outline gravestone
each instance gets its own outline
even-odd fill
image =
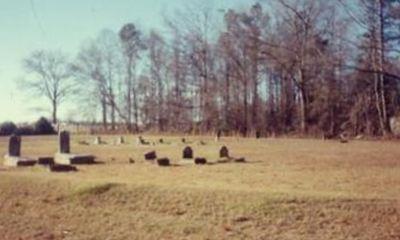
[[[219,152],[220,159],[221,158],[229,158],[229,151],[227,147],[226,146],[222,146]]]
[[[141,145],[143,142],[143,140],[141,136],[138,136],[136,141],[137,143],[137,145]]]
[[[348,143],[349,140],[347,139],[349,139],[347,134],[345,133],[341,133],[339,137],[340,137],[340,142],[343,143]]]
[[[119,145],[125,144],[125,140],[123,136],[120,136],[117,140],[116,144]]]
[[[36,160],[29,159],[21,157],[21,137],[16,135],[12,135],[9,139],[8,152],[4,157],[4,165],[7,166],[15,167],[22,166],[32,166],[36,164]]]
[[[155,151],[150,151],[152,152],[149,152],[144,155],[145,159],[145,160],[150,161],[154,160],[158,157],[157,156]]]
[[[12,157],[20,157],[21,153],[21,137],[16,135],[12,135],[9,140],[8,155]]]
[[[70,152],[70,136],[69,132],[65,131],[61,131],[59,134],[59,153],[69,154]]]
[[[75,172],[79,170],[74,166],[70,165],[58,164],[52,164],[54,165],[49,165],[48,171],[49,170],[51,172]]]
[[[260,131],[256,131],[256,139],[262,138],[261,137],[261,132]]]
[[[77,154],[71,154],[70,147],[70,135],[68,131],[61,131],[59,135],[59,150],[55,155],[54,159],[55,163],[60,164],[68,165],[71,164],[94,164],[95,162],[95,157],[91,155]]]
[[[94,142],[95,145],[99,145],[102,144],[102,141],[100,136],[96,136],[98,137],[95,137]]]
[[[216,134],[215,140],[217,143],[220,139],[222,132],[221,130],[218,130]]]
[[[198,165],[205,165],[207,162],[208,161],[204,158],[195,158],[195,164]]]
[[[167,158],[159,158],[161,159],[157,159],[157,164],[160,166],[170,166],[170,160]]]
[[[164,142],[163,138],[160,138],[159,141],[160,144],[163,144]]]
[[[54,158],[52,157],[38,157],[37,162],[40,165],[53,165],[54,163]]]
[[[246,161],[246,159],[244,158],[238,158],[234,160],[235,162],[240,163],[245,163]]]
[[[193,151],[191,147],[188,146],[184,148],[183,152],[182,156],[183,154],[183,159],[193,159]]]
[[[182,143],[186,143],[186,139],[184,138],[182,138],[181,141]]]
[[[137,139],[137,145],[149,145],[150,143],[145,141],[142,136],[139,136]]]

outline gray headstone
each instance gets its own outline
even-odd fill
[[[102,137],[99,136],[95,137],[94,142],[95,145],[100,145],[102,143],[101,138]]]
[[[229,157],[229,151],[227,147],[225,146],[223,146],[220,150],[219,154],[220,158],[224,158]]]
[[[120,136],[117,140],[117,144],[120,145],[125,144],[125,140],[123,136]]]
[[[59,134],[59,152],[61,153],[65,153],[69,154],[70,152],[70,135],[68,131],[61,131]]]
[[[12,135],[9,140],[9,144],[8,153],[9,156],[18,157],[20,157],[21,143],[21,138],[20,136]]]
[[[193,151],[191,147],[188,146],[184,148],[183,153],[183,159],[193,159]]]
[[[145,142],[143,138],[141,137],[143,136],[139,136],[137,139],[137,145],[143,145]]]

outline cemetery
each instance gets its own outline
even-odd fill
[[[13,136],[0,138],[0,151],[5,154],[0,173],[0,197],[2,201],[0,219],[0,228],[8,239],[22,235],[29,239],[59,239],[71,237],[84,240],[88,235],[100,238],[112,235],[114,239],[128,239],[143,235],[155,240],[160,233],[164,236],[178,236],[196,239],[217,238],[242,239],[243,234],[252,239],[263,239],[271,234],[287,240],[285,232],[277,232],[275,227],[279,226],[300,235],[312,236],[338,236],[333,229],[340,228],[341,233],[356,234],[357,239],[378,239],[369,237],[378,232],[381,239],[396,239],[400,213],[397,209],[397,199],[400,195],[400,189],[386,186],[396,186],[400,180],[398,165],[399,148],[397,142],[376,142],[347,139],[347,145],[341,140],[292,139],[220,137],[216,142],[214,136],[191,136],[123,135],[123,144],[115,144],[122,136],[100,135],[103,144],[93,144],[94,136],[72,134],[62,130],[58,136]],[[147,226],[154,224],[158,229],[149,233]],[[13,226],[6,216],[22,223]],[[21,209],[20,216],[11,215],[16,209]],[[359,223],[350,225],[345,222],[359,219]],[[318,228],[310,228],[308,221],[314,222]],[[67,222],[56,216],[69,216]],[[364,227],[372,229],[374,233],[363,231]],[[172,218],[175,223],[173,228],[168,225]],[[379,228],[375,224],[378,218],[380,223]],[[46,227],[51,223],[58,227]],[[110,220],[114,225],[107,225]],[[132,225],[137,230],[131,231]],[[17,208],[12,204],[19,203]]]
[[[0,14],[0,240],[400,240],[400,0],[208,0],[48,1],[31,0],[27,1],[1,1]]]

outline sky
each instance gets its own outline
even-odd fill
[[[103,29],[109,29],[117,31],[126,23],[133,22],[146,32],[151,28],[162,28],[165,13],[173,13],[177,9],[191,3],[205,0],[0,0],[0,122],[8,121],[21,122],[34,121],[41,116],[50,117],[50,106],[44,97],[30,95],[18,88],[18,80],[26,76],[22,67],[22,59],[28,56],[33,51],[38,49],[61,50],[73,58],[84,41],[95,36]],[[254,0],[209,0],[216,13],[220,13],[219,9],[236,8],[243,8],[253,4]],[[74,104],[67,102],[60,106],[59,115],[62,119],[74,114],[80,113]]]

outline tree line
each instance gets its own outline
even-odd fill
[[[42,50],[35,51],[23,61],[24,68],[29,74],[24,83],[25,88],[46,97],[51,102],[53,111],[53,123],[57,122],[58,107],[68,97],[72,96],[82,115],[97,120],[97,114],[92,114],[99,110],[104,128],[112,131],[123,126],[129,132],[152,130],[163,132],[179,132],[208,133],[218,131],[229,133],[274,135],[279,134],[296,134],[333,137],[342,133],[387,136],[391,135],[390,119],[399,113],[400,94],[399,81],[400,0],[358,0],[354,1],[296,0],[259,1],[248,9],[236,9],[218,10],[200,3],[185,7],[165,18],[165,26],[160,30],[153,29],[148,32],[138,28],[134,23],[127,23],[117,31],[105,30],[83,44],[76,57],[68,57],[60,51]]]

